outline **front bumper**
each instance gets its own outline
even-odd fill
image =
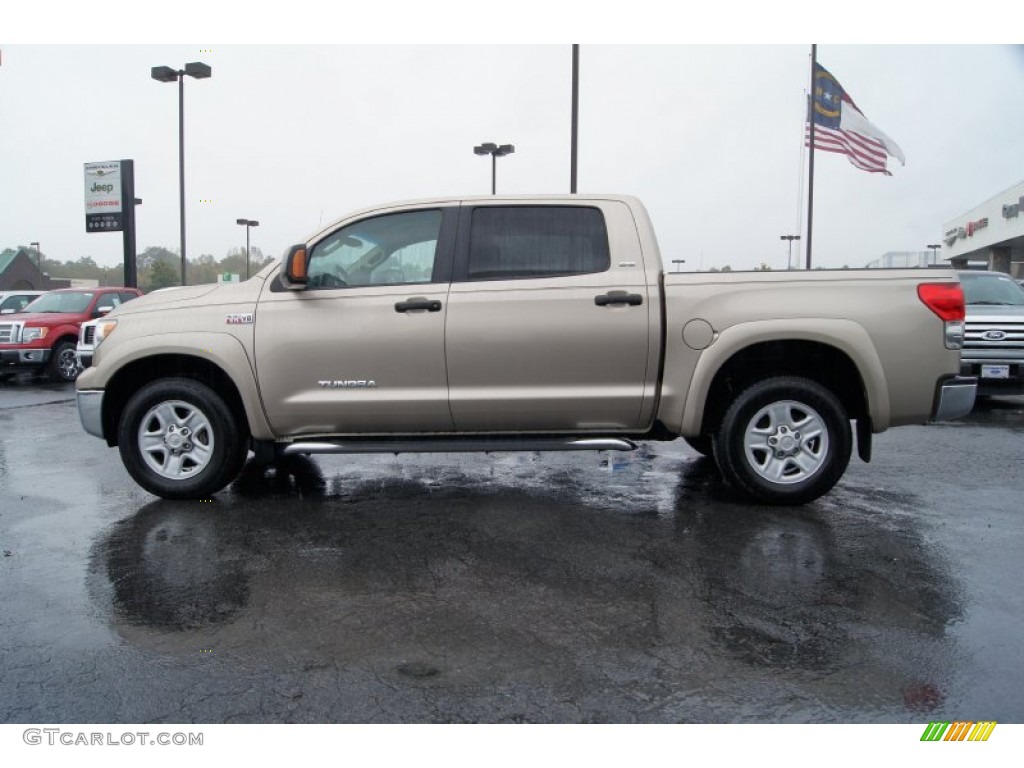
[[[938,387],[932,417],[933,421],[943,421],[960,418],[970,413],[973,408],[977,391],[977,381],[976,377],[957,376],[941,382]]]
[[[24,349],[6,349],[0,350],[0,369],[7,370],[25,370],[44,366],[49,362],[51,350],[47,348],[28,348]]]
[[[102,420],[102,407],[104,394],[104,390],[86,390],[77,392],[77,405],[80,418],[83,427],[87,433],[100,438],[104,438]]]
[[[961,360],[961,375],[968,376],[974,376],[978,378],[978,395],[1003,394],[1007,395],[1024,394],[1024,359],[990,358],[973,358]],[[1006,378],[988,378],[985,374],[985,366],[1005,366]]]

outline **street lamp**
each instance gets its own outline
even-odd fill
[[[680,265],[685,263],[686,259],[673,259],[672,262],[674,264]],[[681,268],[677,266],[675,270],[676,273],[680,272]]]
[[[497,157],[514,153],[515,149],[513,145],[509,144],[497,145],[494,143],[488,142],[474,147],[474,153],[478,155],[491,155],[492,159],[492,195],[496,194],[496,161]]]
[[[779,239],[788,241],[787,270],[792,269],[791,259],[792,251],[792,245],[794,240],[799,240],[801,239],[800,235],[782,235]]]
[[[151,67],[151,77],[161,82],[178,82],[179,86],[179,185],[180,219],[181,273],[181,286],[186,284],[185,188],[184,177],[184,120],[183,116],[184,100],[184,75],[199,79],[209,78],[212,73],[211,67],[201,62],[193,62],[185,65],[184,69],[178,70],[165,66]]]
[[[255,220],[250,220],[242,218],[236,220],[236,223],[246,227],[246,280],[249,279],[250,244],[250,229],[253,227],[259,226],[259,222]]]
[[[929,244],[925,247],[932,250],[932,264],[937,264],[937,251],[941,246],[941,242],[937,244]]]
[[[30,242],[29,245],[35,247],[37,254],[37,266],[41,273],[42,271],[42,256],[40,244],[39,242]]]

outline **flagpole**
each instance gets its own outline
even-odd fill
[[[570,193],[577,194],[578,111],[579,97],[579,44],[572,44],[571,111],[571,144],[570,167]]]
[[[803,232],[803,208],[806,159],[806,130],[802,125],[800,133],[798,178],[797,213],[797,219],[794,231],[801,236],[796,242],[797,256],[795,266],[787,261],[787,269],[797,269],[803,256],[802,236]],[[802,98],[802,116],[801,124],[806,122],[809,104],[807,91],[805,88]]]
[[[816,66],[816,44],[812,44],[811,53],[811,80],[810,97],[808,105],[809,135],[809,166],[808,189],[808,209],[806,247],[806,269],[810,271],[812,262],[813,201],[814,197],[814,169],[815,147],[815,122],[814,115],[815,85],[814,78]]]

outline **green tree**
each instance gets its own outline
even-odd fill
[[[211,254],[201,254],[198,259],[189,261],[187,278],[189,283],[194,285],[216,283],[219,271],[217,262]]]
[[[140,278],[140,286],[147,292],[180,284],[180,276],[176,270],[169,264],[165,261],[157,259],[147,271],[144,280]]]

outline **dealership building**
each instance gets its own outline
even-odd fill
[[[1010,274],[1018,279],[1024,279],[1024,181],[1023,181],[957,217],[943,226],[943,258],[956,268],[985,268]]]

